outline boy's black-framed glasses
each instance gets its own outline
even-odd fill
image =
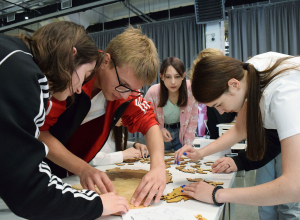
[[[119,77],[116,67],[114,59],[111,58],[114,64],[115,69],[119,84],[116,88],[115,86],[115,90],[121,93],[125,93],[130,92],[131,94],[129,95],[133,96],[137,96],[144,95],[144,93],[142,92],[136,91],[138,90],[133,90],[130,88],[129,88],[121,83]]]

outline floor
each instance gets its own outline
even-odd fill
[[[253,206],[241,205],[236,204],[235,207],[235,220],[259,220],[257,209],[257,206]],[[255,179],[255,171],[248,171],[250,172],[246,172],[244,176],[242,174],[244,173],[239,172],[236,177],[235,182],[236,187],[244,187],[253,186]],[[23,219],[16,216],[11,213],[7,208],[7,207],[1,199],[0,200],[0,219],[3,220],[19,220]],[[225,216],[224,220],[229,220],[228,211],[228,205],[225,214]],[[223,220],[222,218],[219,220]]]
[[[252,206],[235,204],[235,220],[259,220],[258,210],[258,206]],[[237,173],[237,177],[235,179],[235,187],[246,187],[253,186],[255,181],[255,171],[252,171],[246,172],[241,171]],[[228,206],[227,204],[224,220],[229,220],[228,210]],[[223,220],[221,216],[220,220]]]

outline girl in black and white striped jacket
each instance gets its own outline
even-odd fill
[[[0,196],[12,211],[17,215],[27,219],[95,219],[104,214],[109,214],[120,211],[126,212],[129,208],[126,199],[111,193],[100,196],[92,191],[87,190],[77,191],[57,177],[51,174],[51,170],[43,160],[47,155],[49,150],[47,145],[38,140],[39,128],[44,124],[45,116],[45,108],[50,95],[59,100],[64,100],[75,93],[80,93],[82,84],[92,76],[100,58],[98,50],[91,38],[87,35],[83,27],[71,22],[59,22],[46,25],[35,32],[32,37],[23,35],[18,37],[12,37],[0,34],[0,101],[1,105],[0,112]]]

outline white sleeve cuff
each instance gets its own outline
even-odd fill
[[[120,163],[123,162],[123,155],[122,151],[118,151],[118,152],[109,153],[105,153],[99,152],[96,156],[89,164],[92,166],[96,166],[107,165],[116,163]]]

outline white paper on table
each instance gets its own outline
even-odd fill
[[[180,220],[187,220],[196,219],[193,215],[189,213],[187,209],[180,207],[149,207],[147,208],[137,209],[133,209],[129,210],[126,214],[122,215],[123,220],[159,220],[157,219],[164,220],[175,220],[173,219]]]

